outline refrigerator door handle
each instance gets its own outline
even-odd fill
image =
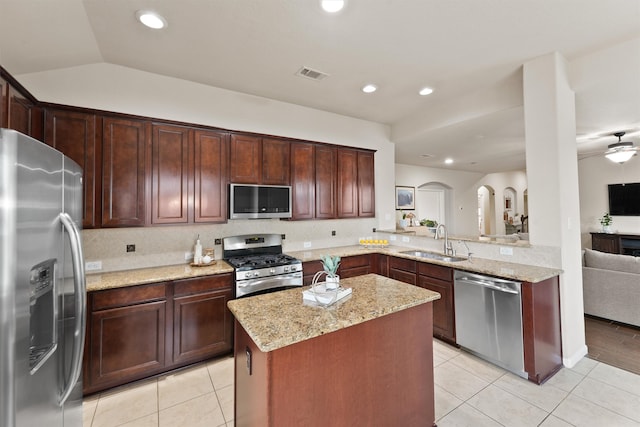
[[[72,354],[71,369],[69,377],[66,381],[66,386],[61,395],[59,401],[59,405],[62,406],[71,393],[81,373],[83,353],[86,318],[86,291],[82,249],[80,233],[78,228],[69,214],[63,212],[59,216],[66,232],[68,233],[71,250],[74,279],[75,301],[75,313],[74,342]]]

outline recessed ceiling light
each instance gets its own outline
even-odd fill
[[[136,12],[136,17],[141,23],[150,28],[155,29],[164,29],[167,25],[167,21],[160,15],[156,13],[151,11],[146,11],[140,10]]]
[[[452,160],[454,159],[449,158],[445,159],[444,163],[447,164],[451,164],[455,161]]]
[[[347,0],[322,0],[320,1],[322,9],[325,11],[329,13],[334,13],[338,12],[344,8],[346,1]]]
[[[377,86],[373,84],[368,84],[363,87],[362,86],[362,91],[366,93],[372,93],[376,91],[377,90]]]
[[[423,87],[419,92],[420,95],[423,96],[431,94],[433,91],[433,89],[428,87]]]

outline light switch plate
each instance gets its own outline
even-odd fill
[[[312,245],[311,242],[304,242],[304,248],[311,248]]]

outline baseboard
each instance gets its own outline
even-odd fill
[[[586,345],[584,345],[577,351],[573,354],[568,357],[564,356],[563,359],[563,365],[568,368],[573,368],[580,360],[588,354],[588,349]]]

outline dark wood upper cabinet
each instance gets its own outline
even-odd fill
[[[338,153],[337,164],[337,212],[339,218],[352,218],[358,216],[358,154],[357,150],[339,148],[337,152]]]
[[[313,219],[315,215],[315,155],[314,144],[295,142],[291,144],[291,175],[292,197],[292,219]]]
[[[261,184],[272,185],[290,185],[290,142],[285,140],[263,138],[262,143],[262,177]]]
[[[141,226],[145,225],[146,164],[147,152],[146,148],[148,131],[146,122],[141,121],[104,117],[103,124],[102,209],[102,219],[100,224],[104,227]]]
[[[13,86],[9,85],[8,90],[8,106],[7,117],[8,127],[27,135],[37,137],[34,133],[34,122],[33,114],[34,104],[24,96],[16,89]]]
[[[375,179],[374,156],[373,152],[358,151],[357,155],[358,185],[358,217],[375,217],[375,187],[374,183]]]
[[[8,86],[9,86],[7,81],[1,78],[0,79],[0,128],[8,128]]]
[[[151,224],[171,224],[188,222],[188,210],[189,148],[190,144],[189,139],[190,132],[188,128],[165,125],[153,125],[152,131],[151,176]]]
[[[336,218],[337,213],[336,202],[336,180],[337,158],[337,149],[334,147],[320,145],[316,145],[315,152],[315,218],[324,219]]]
[[[194,134],[194,170],[193,174],[194,184],[194,222],[227,222],[227,205],[228,169],[229,149],[228,134],[223,132],[206,131],[196,130]]]
[[[100,144],[101,138],[96,133],[99,128],[97,115],[82,112],[48,109],[45,114],[45,143],[60,151],[77,163],[83,169],[83,228],[95,228],[98,223],[99,201],[96,197],[99,183],[100,167]]]
[[[231,183],[254,184],[259,184],[262,176],[262,147],[261,138],[237,134],[231,134],[230,141],[230,170],[229,179]]]

